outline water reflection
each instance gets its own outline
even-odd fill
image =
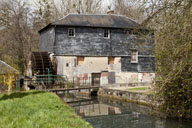
[[[74,107],[77,114],[78,114],[84,117],[85,118],[99,116],[114,115],[121,114],[122,112],[120,111],[122,110],[116,107],[111,106],[103,104],[101,104],[97,103],[99,104],[94,104],[82,106]]]
[[[81,116],[87,121],[92,124],[94,128],[192,128],[192,122],[188,121],[189,122],[179,122],[175,120],[170,120],[150,115],[151,111],[150,109],[144,106],[131,103],[124,102],[102,98],[96,98],[98,97],[93,98],[85,96],[75,94],[68,94],[66,95],[60,95],[64,100],[66,102],[70,105],[75,108],[75,112],[79,115]]]

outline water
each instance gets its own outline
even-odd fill
[[[66,102],[74,108],[76,113],[81,116],[85,120],[91,124],[94,128],[192,128],[192,121],[180,121],[167,119],[152,115],[152,110],[145,106],[140,105],[132,103],[124,102],[115,100],[111,100],[104,98],[98,98],[96,97],[92,98],[87,96],[83,96],[70,94],[66,95],[60,95],[64,100]]]

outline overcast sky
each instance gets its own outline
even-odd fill
[[[107,7],[112,5],[111,4],[113,0],[102,0],[103,7]],[[26,0],[29,4],[34,5],[35,5],[35,2],[39,1],[37,0]],[[112,8],[113,10],[113,5]],[[58,0],[54,0],[56,1]]]

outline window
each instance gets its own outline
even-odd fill
[[[110,33],[109,29],[104,29],[104,37],[106,38],[110,38]]]
[[[75,37],[75,29],[73,28],[69,28],[68,31],[68,36],[71,37]]]
[[[132,50],[131,53],[131,63],[138,63],[138,51],[136,50]]]
[[[77,65],[81,65],[84,64],[84,57],[80,56],[78,56],[77,59]]]
[[[66,67],[69,67],[69,63],[66,63]]]
[[[114,64],[114,61],[115,57],[108,57],[108,64]]]

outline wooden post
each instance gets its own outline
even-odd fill
[[[12,76],[10,74],[9,79],[9,83],[8,92],[10,92],[11,88],[11,82]]]
[[[88,84],[89,86],[89,94],[91,90],[90,89],[90,83]],[[90,78],[89,77],[89,79],[90,79]]]
[[[83,87],[84,85],[84,77],[82,77],[83,81]]]
[[[6,80],[5,75],[5,73],[3,76],[4,81],[3,85],[5,86],[6,83],[5,78]]]
[[[89,94],[91,90],[90,88],[91,86],[90,80],[90,76],[89,79],[89,85],[88,83],[89,87]]]

